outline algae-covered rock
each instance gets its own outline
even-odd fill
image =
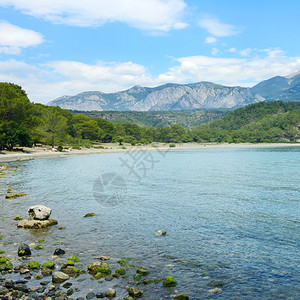
[[[120,275],[124,275],[126,272],[127,271],[123,268],[120,268],[116,269],[115,273]]]
[[[111,270],[108,264],[107,263],[96,261],[98,262],[91,263],[93,264],[88,265],[88,270],[90,274],[94,275],[98,273],[107,274],[111,274]]]
[[[164,279],[163,284],[166,287],[176,287],[177,283],[177,281],[172,277],[174,276],[168,276]]]
[[[47,262],[43,264],[42,267],[45,268],[50,269],[54,269],[55,267],[55,263],[53,262]]]
[[[18,215],[16,216],[15,216],[13,220],[19,221],[24,219],[20,216]]]
[[[7,191],[8,194],[13,192],[11,188],[8,188]]]
[[[74,266],[75,265],[74,261],[70,260],[69,260],[63,264],[61,268],[62,269],[63,269],[69,266]]]
[[[0,271],[7,271],[12,269],[13,267],[12,263],[10,261],[7,257],[1,256],[0,257]]]
[[[28,245],[23,243],[23,244],[20,245],[18,249],[18,256],[29,256],[31,255],[31,251],[29,246]]]
[[[174,296],[174,298],[172,299],[177,300],[189,300],[189,296],[188,296],[185,294],[182,294]]]
[[[79,258],[75,256],[70,256],[68,259],[68,261],[78,262],[79,260]]]
[[[92,217],[96,215],[95,213],[88,213],[83,217]]]
[[[15,194],[10,194],[6,195],[6,197],[4,198],[9,199],[13,199],[18,197],[22,197],[28,195],[25,193],[17,193]]]
[[[150,273],[147,269],[143,268],[140,268],[136,270],[137,275],[138,274],[142,274],[140,275],[145,276],[149,274]]]
[[[80,270],[80,269],[74,266],[68,266],[64,268],[63,267],[62,271],[67,274],[71,276],[75,276],[79,275],[81,271]]]
[[[143,295],[143,291],[142,291],[135,287],[132,287],[128,288],[129,297],[130,296],[134,298],[137,298],[142,296]]]
[[[58,224],[57,220],[53,219],[43,220],[34,220],[24,219],[24,220],[19,221],[17,226],[21,228],[30,229],[41,229],[46,228],[50,226],[56,225]]]
[[[38,262],[36,261],[31,261],[28,263],[28,267],[31,269],[40,269],[40,266]]]

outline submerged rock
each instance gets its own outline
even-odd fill
[[[12,269],[13,267],[12,263],[10,261],[7,257],[2,256],[1,258],[0,256],[0,271],[7,271]]]
[[[29,246],[28,245],[23,243],[23,244],[20,245],[18,249],[18,256],[29,256],[31,255],[31,251]]]
[[[177,300],[189,300],[189,296],[188,296],[185,294],[181,294],[174,296],[174,298],[172,299]]]
[[[39,229],[46,228],[50,226],[56,225],[58,224],[57,220],[53,219],[43,220],[34,220],[27,219],[23,220],[20,220],[22,221],[18,222],[17,226],[21,228],[30,229]]]
[[[67,280],[69,280],[70,277],[68,277],[70,276],[62,272],[58,271],[58,272],[53,273],[52,278],[52,282],[55,283],[61,283]]]
[[[19,197],[25,196],[28,194],[24,193],[17,193],[15,194],[10,194],[6,195],[6,197],[4,198],[9,199],[13,199]]]
[[[160,236],[165,235],[166,235],[166,231],[164,230],[158,230],[156,233],[156,235]]]
[[[172,277],[174,276],[168,276],[164,279],[163,284],[166,287],[176,287],[177,283],[177,281]]]
[[[58,248],[56,250],[55,248],[54,255],[59,255],[57,256],[61,255],[64,255],[65,254],[65,250]]]
[[[88,213],[83,217],[91,217],[95,216],[95,213]]]
[[[29,207],[28,211],[29,217],[30,219],[39,220],[48,220],[51,214],[52,211],[53,210],[43,205],[36,205],[34,206]]]
[[[115,297],[116,295],[116,291],[114,289],[110,288],[108,288],[105,293],[106,297],[111,298]]]
[[[88,270],[90,274],[95,275],[99,273],[107,275],[111,274],[111,270],[107,263],[96,261],[98,262],[91,263],[93,264],[88,265]]]
[[[135,287],[132,287],[128,288],[129,297],[130,296],[134,298],[137,298],[142,296],[143,295],[143,291],[142,291]]]

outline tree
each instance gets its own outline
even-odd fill
[[[96,121],[82,114],[78,114],[73,117],[74,125],[75,128],[77,132],[81,137],[82,139],[86,139],[95,140],[99,139],[101,134],[101,131]]]
[[[55,144],[55,138],[61,133],[62,133],[67,130],[67,118],[60,114],[59,108],[55,107],[48,107],[43,111],[42,116],[42,122],[41,127],[45,134],[45,135],[50,137],[51,141],[52,148],[54,148]]]
[[[0,83],[0,148],[2,149],[6,148],[11,150],[14,146],[18,145],[23,146],[31,146],[31,142],[30,133],[31,129],[34,125],[31,113],[33,105],[29,100],[24,90],[19,86],[14,84],[8,83]]]

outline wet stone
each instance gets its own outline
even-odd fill
[[[22,291],[22,292],[26,292],[26,293],[30,291],[29,288],[24,284],[20,283],[13,286],[14,291],[15,290]]]
[[[93,292],[89,292],[86,296],[86,299],[89,299],[87,300],[92,299],[96,297],[96,294]]]
[[[72,283],[68,282],[64,284],[63,287],[67,289],[71,287],[72,285]]]
[[[54,255],[64,255],[65,254],[65,250],[58,248],[56,250],[55,248]]]
[[[106,298],[105,293],[101,292],[96,294],[96,298],[105,298],[105,296]]]

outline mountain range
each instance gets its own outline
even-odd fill
[[[114,93],[105,93],[98,91],[87,91],[74,96],[65,96],[55,99],[47,104],[51,106],[59,106],[63,109],[85,111],[179,111],[209,109],[232,109],[255,103],[262,101],[273,101],[277,100],[286,101],[300,101],[300,72],[287,76],[277,76],[261,82],[251,88],[247,88],[238,86],[233,87],[225,86],[209,82],[203,82],[188,84],[173,84],[171,83],[152,88],[139,86],[135,86],[127,90]]]

